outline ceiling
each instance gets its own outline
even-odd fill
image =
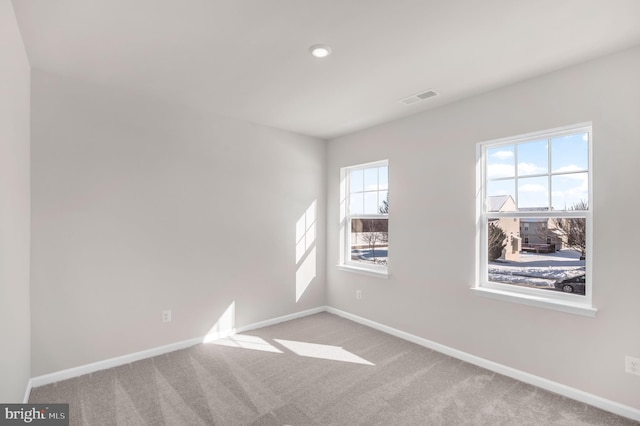
[[[204,111],[328,139],[467,97],[605,54],[640,44],[640,0],[161,0],[13,0],[13,5],[32,68],[115,88],[144,93]],[[399,99],[433,88],[440,95],[408,106]],[[333,54],[319,60],[309,55],[309,46],[320,43],[330,45]]]

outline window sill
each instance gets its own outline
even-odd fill
[[[340,264],[336,266],[339,270],[367,275],[376,277],[384,279],[388,279],[389,275],[387,270],[376,270],[368,268],[355,266],[351,265]]]
[[[478,287],[471,288],[477,295],[493,299],[518,303],[526,305],[544,308],[583,316],[592,317],[596,317],[597,309],[589,305],[538,296],[520,294],[494,289]]]

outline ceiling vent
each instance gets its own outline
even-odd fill
[[[407,105],[408,105],[425,100],[429,98],[437,96],[439,94],[435,91],[430,89],[408,97],[402,99],[399,101]]]

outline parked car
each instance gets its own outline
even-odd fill
[[[556,282],[555,285],[556,288],[568,293],[585,294],[585,274],[584,274]]]

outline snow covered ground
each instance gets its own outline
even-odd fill
[[[489,262],[488,273],[490,281],[543,288],[553,288],[556,282],[586,274],[585,261],[580,259],[580,253],[573,250],[562,250],[555,253],[544,254],[526,253],[520,253],[520,262],[500,261]]]

